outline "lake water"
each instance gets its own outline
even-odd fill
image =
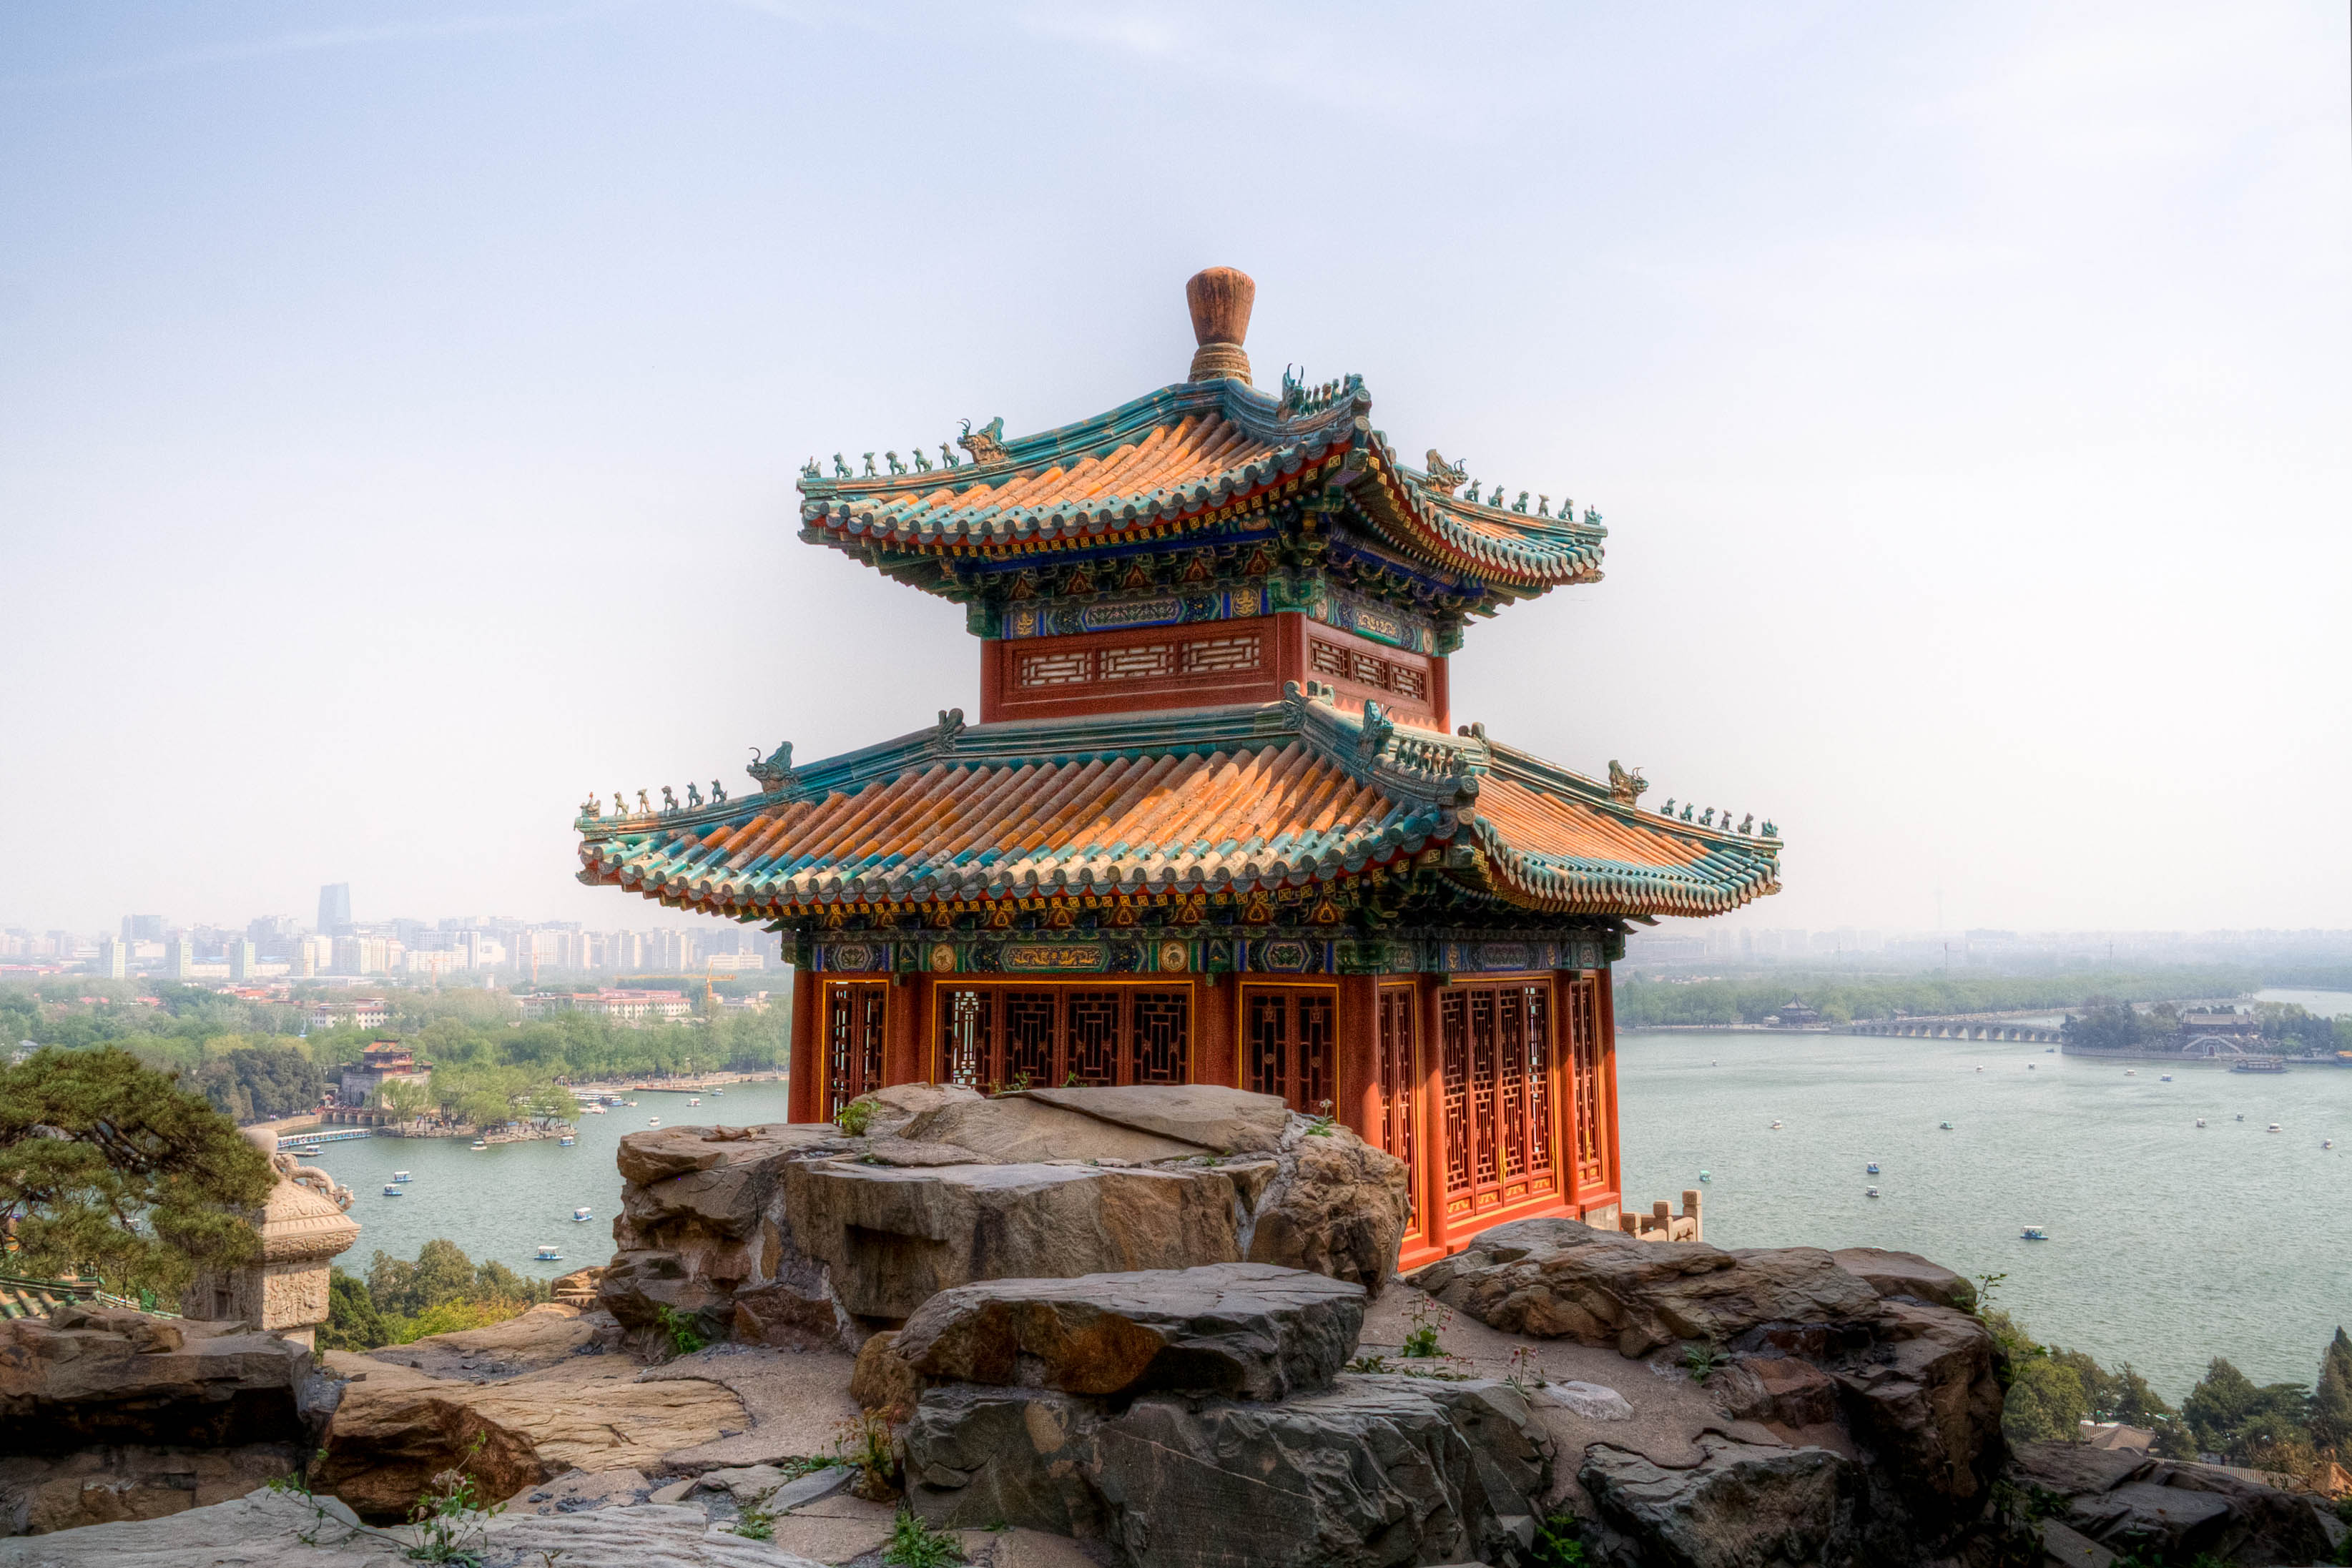
[[[2215,1354],[2226,1354],[2257,1382],[2311,1379],[2326,1340],[2352,1310],[2352,1070],[2306,1068],[2259,1077],[2216,1068],[2066,1058],[2031,1045],[1829,1035],[1629,1033],[1621,1040],[1621,1096],[1629,1196],[1639,1207],[1705,1184],[1707,1239],[1723,1246],[1872,1245],[1920,1252],[1970,1276],[2006,1271],[1998,1299],[2042,1339],[2137,1367],[2176,1403]],[[740,1084],[689,1109],[685,1092],[637,1092],[638,1107],[583,1118],[576,1148],[541,1141],[473,1152],[460,1140],[373,1139],[328,1145],[319,1162],[353,1187],[362,1235],[343,1265],[359,1272],[377,1249],[408,1259],[435,1236],[542,1279],[608,1259],[621,1186],[614,1158],[619,1138],[659,1115],[667,1126],[786,1120],[784,1084]],[[394,1168],[414,1173],[404,1197],[380,1196]],[[531,1260],[543,1242],[565,1253],[557,1264]],[[2046,1226],[2051,1241],[2021,1240],[2026,1224]]]
[[[2312,1014],[2324,1017],[2340,1017],[2352,1014],[2352,992],[2338,990],[2322,990],[2283,988],[2264,988],[2253,993],[2257,1000],[2274,1004],[2300,1006]]]
[[[605,1263],[613,1253],[612,1224],[618,1212],[622,1184],[615,1161],[619,1139],[658,1116],[665,1126],[788,1121],[786,1084],[779,1081],[728,1085],[722,1097],[702,1090],[700,1106],[688,1108],[687,1092],[637,1091],[637,1108],[614,1107],[605,1115],[582,1115],[576,1147],[563,1148],[554,1140],[500,1145],[476,1153],[464,1139],[375,1138],[325,1145],[314,1162],[354,1190],[351,1217],[362,1225],[361,1239],[339,1264],[361,1274],[376,1249],[412,1260],[425,1241],[437,1238],[452,1240],[477,1260],[495,1259],[528,1276],[551,1280],[585,1265]],[[412,1175],[400,1197],[383,1197],[383,1189],[397,1168]],[[532,1254],[543,1244],[556,1245],[564,1256],[560,1262],[536,1263]],[[593,1210],[591,1221],[573,1223],[572,1209],[584,1205]]]
[[[1971,1276],[2005,1271],[1996,1300],[2043,1341],[2088,1352],[2106,1366],[2128,1360],[2176,1404],[2217,1354],[2259,1382],[2311,1380],[2328,1338],[2352,1310],[2352,1069],[2301,1068],[2278,1075],[2233,1074],[2225,1068],[2066,1058],[2034,1045],[1864,1037],[1628,1033],[1620,1040],[1621,1100],[1628,1196],[1638,1207],[1704,1184],[1706,1238],[1721,1246],[1870,1245],[1918,1252]],[[2028,1224],[2046,1226],[2050,1241],[2021,1240]]]

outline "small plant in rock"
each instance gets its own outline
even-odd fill
[[[1542,1373],[1535,1347],[1523,1344],[1515,1348],[1510,1356],[1504,1381],[1525,1395],[1548,1382]]]
[[[953,1535],[933,1530],[911,1511],[902,1506],[894,1520],[890,1535],[881,1550],[881,1562],[892,1568],[941,1568],[965,1561]]]
[[[844,1463],[843,1459],[836,1456],[791,1456],[775,1461],[775,1468],[780,1470],[786,1481],[793,1480],[823,1469],[838,1467]]]
[[[1583,1568],[1589,1560],[1580,1535],[1583,1522],[1571,1513],[1560,1511],[1537,1521],[1535,1537],[1529,1557],[1537,1568]]]
[[[476,1479],[463,1469],[487,1444],[487,1434],[479,1434],[457,1467],[436,1474],[410,1512],[410,1522],[416,1527],[417,1540],[405,1554],[415,1562],[462,1568],[481,1568],[482,1553],[488,1548],[487,1525],[504,1505],[486,1503],[478,1491]]]
[[[1684,1353],[1683,1364],[1694,1382],[1703,1385],[1717,1371],[1729,1363],[1731,1357],[1711,1340],[1690,1345]]]
[[[1402,1354],[1407,1358],[1433,1358],[1444,1354],[1440,1335],[1443,1329],[1451,1325],[1452,1317],[1431,1301],[1423,1301],[1413,1307],[1408,1314],[1409,1328],[1402,1346]]]
[[[1974,1315],[1981,1316],[1991,1310],[1994,1292],[2007,1281],[2006,1271],[1976,1276],[1977,1290],[1973,1300],[1963,1309]]]
[[[1394,1371],[1387,1357],[1378,1354],[1361,1354],[1346,1364],[1342,1370],[1350,1373],[1370,1375],[1386,1375]]]
[[[866,1135],[877,1110],[877,1103],[871,1098],[861,1096],[839,1107],[834,1118],[839,1130],[846,1136],[861,1137]]]
[[[853,1493],[869,1501],[886,1501],[897,1495],[898,1456],[894,1432],[887,1418],[879,1411],[866,1411],[840,1422],[835,1441],[837,1462],[859,1472],[850,1488]]]
[[[758,1541],[772,1541],[774,1534],[774,1516],[761,1509],[751,1507],[743,1510],[732,1528],[733,1533],[744,1538]]]
[[[657,1323],[661,1333],[667,1337],[674,1355],[688,1355],[707,1348],[709,1342],[700,1329],[697,1319],[690,1314],[679,1313],[667,1304],[657,1308]]]
[[[1318,1102],[1317,1113],[1309,1118],[1305,1136],[1330,1136],[1338,1124],[1334,1110],[1334,1103],[1328,1100]]]

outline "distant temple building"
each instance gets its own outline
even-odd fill
[[[780,931],[794,966],[793,1115],[812,1122],[885,1083],[944,1080],[981,1086],[1208,1082],[1244,1086],[1332,1115],[1409,1164],[1415,1193],[1408,1265],[1507,1219],[1564,1213],[1614,1225],[1621,1201],[1610,972],[1631,921],[1723,913],[1778,889],[1773,825],[1639,809],[1644,781],[1612,763],[1606,781],[1574,773],[1453,721],[1447,665],[1470,622],[1563,585],[1598,580],[1604,533],[1596,511],[1479,483],[1433,452],[1413,468],[1376,428],[1360,379],[1257,391],[1243,344],[1255,287],[1242,274],[1213,268],[1187,285],[1198,345],[1188,379],[1076,423],[1007,440],[1000,420],[938,447],[809,463],[800,479],[802,537],[961,607],[981,648],[981,722],[948,709],[933,727],[822,761],[794,761],[789,743],[751,768],[757,792],[588,801],[579,820],[583,881]],[[1602,674],[1562,671],[1561,698]]]
[[[429,1080],[430,1066],[417,1063],[409,1049],[395,1040],[375,1040],[364,1048],[360,1061],[345,1065],[341,1071],[338,1092],[339,1103],[348,1107],[364,1107],[373,1105],[378,1091],[387,1080],[404,1080],[421,1083]]]

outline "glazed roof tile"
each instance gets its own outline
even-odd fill
[[[845,548],[877,545],[898,551],[993,557],[1076,549],[1200,532],[1276,490],[1340,486],[1388,545],[1423,561],[1497,586],[1530,591],[1597,577],[1606,532],[1595,522],[1539,517],[1467,501],[1399,462],[1370,421],[1370,397],[1352,377],[1335,397],[1318,402],[1282,402],[1236,381],[1180,383],[1136,400],[1105,414],[1006,443],[1000,458],[948,470],[853,478],[804,475],[800,484],[804,538]]]
[[[1265,890],[1342,878],[1436,849],[1446,875],[1504,904],[1555,913],[1634,915],[1716,914],[1776,890],[1778,842],[1679,823],[1611,799],[1605,787],[1486,739],[1367,728],[1362,716],[1296,695],[1282,703],[1120,717],[961,727],[961,720],[799,769],[754,797],[675,813],[581,818],[583,879],[739,918],[772,918],[832,904]]]

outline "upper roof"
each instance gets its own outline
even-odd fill
[[[781,756],[756,796],[671,812],[581,816],[583,882],[628,887],[667,904],[743,919],[793,918],[845,905],[977,904],[983,901],[1265,892],[1352,878],[1383,866],[1431,871],[1472,902],[1548,914],[1633,916],[1717,914],[1777,890],[1778,840],[1679,822],[1612,796],[1609,787],[1488,740],[1476,727],[1459,737],[1391,729],[1377,709],[1353,714],[1296,691],[1285,702],[1137,716],[964,727],[960,712],[942,715],[940,727],[795,769]]]
[[[1423,471],[1404,465],[1370,421],[1371,401],[1360,378],[1350,377],[1327,398],[1278,400],[1236,380],[1171,385],[1095,417],[1003,444],[987,461],[945,470],[855,477],[802,476],[803,535],[812,541],[990,560],[1202,534],[1276,495],[1341,497],[1371,535],[1423,565],[1496,586],[1537,590],[1597,577],[1605,533],[1595,516],[1583,522],[1469,501]]]

